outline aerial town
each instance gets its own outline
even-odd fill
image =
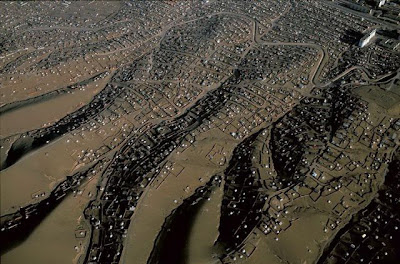
[[[167,0],[163,1],[134,0],[126,1],[0,1],[0,157],[1,264],[307,264],[400,263],[400,0]]]

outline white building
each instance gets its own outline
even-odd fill
[[[373,30],[369,33],[365,35],[361,40],[360,38],[359,45],[361,47],[363,47],[367,45],[376,34],[376,29]]]

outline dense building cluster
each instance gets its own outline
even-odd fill
[[[88,226],[80,236],[87,238],[86,251],[78,258],[79,263],[120,263],[134,218],[148,190],[163,188],[170,179],[179,177],[188,182],[180,198],[172,199],[175,208],[158,232],[148,262],[155,263],[162,257],[160,239],[168,244],[167,229],[178,224],[172,222],[175,214],[184,214],[189,207],[208,197],[215,186],[223,184],[223,191],[217,243],[219,247],[218,257],[221,263],[242,263],[268,249],[271,257],[290,263],[303,263],[310,259],[322,263],[357,263],[396,258],[397,252],[384,248],[398,241],[399,215],[392,210],[398,203],[398,162],[399,130],[400,45],[398,25],[399,1],[313,1],[309,0],[243,1],[150,1],[73,3],[69,2],[16,2],[5,5],[7,12],[0,12],[2,37],[0,51],[0,81],[5,88],[0,91],[0,117],[46,102],[78,93],[90,93],[90,100],[81,102],[62,117],[16,132],[1,132],[1,168],[6,173],[40,150],[53,145],[69,146],[65,150],[73,162],[73,173],[61,178],[51,191],[33,190],[32,200],[10,206],[1,217],[1,236],[16,240],[37,226],[43,218],[69,195],[79,192],[81,184],[99,173],[96,192],[82,214]],[[200,179],[192,180],[189,165],[199,168],[209,167]],[[286,255],[280,250],[290,244],[296,249]],[[294,238],[298,233],[306,234],[300,244]]]

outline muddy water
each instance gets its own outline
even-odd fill
[[[48,100],[43,100],[5,113],[0,116],[0,137],[6,137],[18,133],[20,133],[35,129],[40,128],[58,120],[86,104],[104,87],[109,77],[108,77],[100,81],[94,82],[88,85],[85,90],[77,90],[70,93],[62,94]]]
[[[0,202],[2,215],[8,213],[14,212],[18,207],[27,205],[32,202],[37,202],[34,194],[41,194],[44,192],[47,196],[57,183],[63,180],[67,175],[71,175],[76,161],[71,157],[71,153],[77,148],[72,144],[67,143],[66,140],[59,140],[40,149],[20,161],[20,164],[8,168],[0,172],[1,185]]]
[[[218,230],[220,218],[220,212],[223,193],[223,183],[221,187],[215,188],[210,195],[209,200],[205,200],[201,206],[192,224],[186,250],[187,254],[185,263],[190,264],[203,264],[218,263],[218,261],[215,257],[215,249],[213,246],[218,236]]]
[[[1,257],[1,264],[8,264],[67,264],[76,263],[81,255],[84,254],[89,234],[87,232],[85,237],[79,238],[74,237],[82,230],[89,231],[83,219],[82,213],[87,203],[93,195],[99,175],[96,175],[84,184],[81,188],[81,192],[67,196],[40,224],[21,244],[6,252]]]
[[[206,186],[198,189],[195,194],[188,198],[175,210],[166,219],[159,235],[156,240],[154,247],[147,264],[165,264],[169,263],[184,264],[208,264],[219,263],[217,256],[214,256],[214,243],[218,236],[218,231],[220,207],[222,199],[222,185],[218,186]]]

